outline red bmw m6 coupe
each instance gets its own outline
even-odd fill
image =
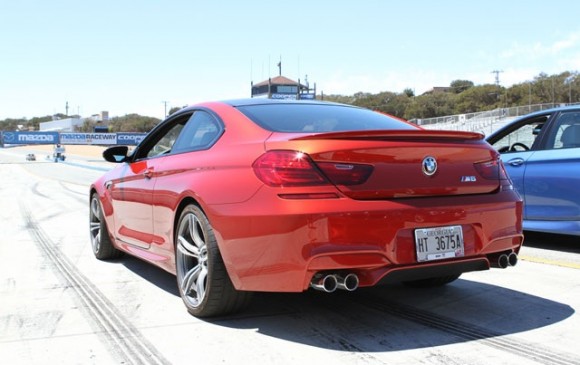
[[[156,126],[131,153],[127,146],[113,146],[103,153],[105,159],[119,164],[90,186],[90,233],[93,252],[98,259],[112,259],[126,252],[176,275],[178,289],[188,311],[199,318],[237,312],[249,303],[251,292],[302,292],[311,288],[322,291],[351,290],[397,281],[416,286],[434,286],[448,284],[465,272],[515,266],[522,243],[522,201],[505,172],[499,154],[478,133],[426,130],[396,118],[359,107],[315,101],[278,101],[265,98],[202,103],[182,109]]]

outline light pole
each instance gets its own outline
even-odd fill
[[[531,88],[532,82],[530,82],[532,81],[528,82],[529,95],[528,96],[528,110],[530,113],[531,109]]]
[[[572,83],[575,81],[576,75],[571,75],[564,80],[564,84],[569,86],[569,104],[572,104]]]
[[[162,101],[162,102],[164,105],[164,118],[168,117],[167,116],[167,105],[168,101]]]
[[[552,107],[554,107],[555,101],[555,89],[554,80],[553,76],[551,80],[552,82]]]

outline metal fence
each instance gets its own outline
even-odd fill
[[[534,112],[561,106],[580,104],[580,103],[547,103],[543,104],[539,104],[497,109],[473,113],[462,114],[432,118],[411,120],[421,126],[428,129],[451,130],[459,130],[479,132],[484,134],[488,134],[504,125],[517,117]]]

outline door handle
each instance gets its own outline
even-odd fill
[[[507,164],[511,165],[512,166],[520,166],[524,164],[524,159],[520,158],[515,158],[508,161],[507,160]]]
[[[145,178],[150,179],[152,178],[153,174],[153,169],[151,168],[146,169],[143,173],[142,173]]]

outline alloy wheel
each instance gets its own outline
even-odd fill
[[[101,242],[101,214],[100,205],[96,197],[91,200],[90,209],[90,235],[93,252],[98,252],[100,248]]]
[[[184,300],[187,300],[192,307],[199,307],[205,297],[207,287],[208,265],[208,247],[206,241],[206,236],[201,223],[198,218],[194,214],[190,212],[182,218],[177,233],[177,249],[176,260],[177,278]]]

